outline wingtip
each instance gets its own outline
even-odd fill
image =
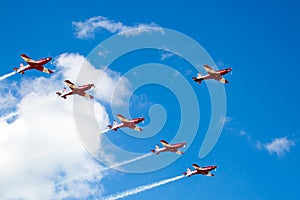
[[[21,57],[25,57],[28,58],[28,56],[24,53],[20,54]]]
[[[169,143],[165,140],[161,139],[160,142],[165,143]]]

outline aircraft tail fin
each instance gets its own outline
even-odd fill
[[[183,175],[190,177],[190,175],[187,175],[191,172],[190,167],[189,169],[188,167],[186,172],[183,172]]]
[[[18,70],[24,67],[24,66],[21,62],[20,64],[20,68],[15,67],[15,68],[12,69],[17,72]],[[24,71],[20,71],[19,73],[23,75],[24,73]]]
[[[201,84],[201,82],[203,79],[202,77],[201,79],[201,74],[200,73],[196,76],[198,77],[192,77],[193,80],[199,84]]]
[[[62,93],[61,92],[57,92],[55,93],[59,96],[61,96]]]
[[[155,149],[159,149],[159,146],[157,145],[156,144]]]
[[[199,79],[200,79],[202,75],[199,73],[197,75],[198,80]]]
[[[114,128],[113,129],[114,125],[108,125],[107,127],[112,130],[117,131],[118,128]]]

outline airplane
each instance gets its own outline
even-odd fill
[[[224,75],[228,73],[233,69],[231,68],[224,69],[220,70],[217,70],[217,71],[213,69],[208,65],[203,65],[204,69],[206,70],[208,74],[203,76],[199,73],[198,73],[197,77],[192,77],[193,80],[199,84],[200,84],[202,80],[213,79],[214,79],[221,82],[222,83],[226,84],[230,82],[229,81],[222,77]]]
[[[66,99],[68,95],[72,95],[75,94],[86,97],[90,99],[91,99],[95,98],[84,91],[86,91],[92,88],[90,87],[95,87],[94,84],[88,84],[80,86],[77,87],[77,86],[70,81],[68,80],[63,81],[67,84],[66,85],[72,90],[67,91],[65,87],[62,91],[63,92],[56,92],[57,95],[65,99]]]
[[[177,149],[184,147],[185,147],[186,143],[185,142],[174,144],[170,144],[164,140],[160,140],[160,141],[163,146],[164,147],[160,148],[158,147],[160,146],[156,145],[155,150],[152,150],[150,151],[158,155],[159,153],[164,152],[168,152],[166,151],[177,153],[175,154],[179,154],[181,155],[185,153]]]
[[[21,58],[28,64],[24,66],[23,63],[20,63],[20,68],[13,68],[14,71],[23,75],[27,70],[35,69],[45,73],[52,74],[53,72],[54,71],[50,70],[43,66],[45,64],[52,60],[52,58],[50,57],[43,58],[39,60],[34,60],[26,55],[25,54],[21,54]]]
[[[214,174],[212,174],[209,172],[217,168],[218,167],[214,165],[214,166],[201,167],[196,164],[192,164],[192,166],[196,169],[192,171],[191,171],[188,167],[186,172],[183,172],[184,175],[188,177],[193,176],[191,175],[201,174],[207,176],[214,176]]]
[[[141,117],[130,120],[126,118],[120,114],[117,114],[117,116],[121,122],[119,125],[115,120],[113,123],[113,125],[108,125],[108,128],[112,130],[116,131],[120,128],[127,127],[140,132],[144,130],[143,129],[135,125],[137,124],[145,120],[143,119],[145,118]]]

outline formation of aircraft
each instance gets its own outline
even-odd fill
[[[43,58],[39,60],[34,60],[26,55],[21,53],[21,58],[28,64],[25,66],[21,63],[19,68],[14,68],[12,69],[18,73],[23,74],[28,70],[35,69],[45,73],[51,74],[54,72],[43,66],[53,59],[50,57]],[[77,86],[69,80],[64,80],[65,84],[71,89],[67,91],[66,87],[60,92],[56,92],[57,95],[65,99],[70,95],[76,94],[93,100],[94,97],[86,92],[88,90],[95,86],[92,84],[88,84],[80,86]],[[199,72],[197,77],[191,77],[194,81],[200,84],[204,80],[213,79],[225,84],[229,82],[222,76],[228,73],[232,70],[232,68],[228,68],[220,70],[216,70],[212,69],[209,65],[203,65],[204,68],[208,74],[203,76]],[[118,124],[115,120],[112,125],[108,125],[108,129],[116,131],[121,128],[127,127],[140,132],[144,130],[136,125],[144,121],[144,117],[135,118],[130,120],[126,118],[120,114],[117,114],[118,119],[122,122]],[[185,147],[186,143],[184,142],[179,143],[175,144],[170,144],[164,140],[160,140],[160,142],[164,146],[160,148],[157,144],[151,151],[152,153],[159,154],[163,152],[170,152],[175,153],[181,155],[185,153],[178,149]],[[182,173],[187,177],[189,177],[197,174],[201,174],[207,176],[215,176],[210,172],[218,167],[214,165],[212,166],[201,167],[196,164],[191,164],[195,170],[191,170],[187,167],[187,171]]]
[[[35,69],[42,72],[50,74],[54,73],[53,72],[53,71],[48,69],[42,65],[49,63],[48,62],[52,60],[52,58],[50,57],[43,58],[39,60],[34,60],[26,55],[25,54],[21,54],[21,58],[28,64],[24,66],[21,62],[20,64],[20,68],[14,68],[12,69],[18,73],[23,74],[28,70]]]
[[[137,124],[143,121],[144,121],[144,117],[141,117],[130,120],[126,118],[120,114],[117,114],[118,119],[122,122],[118,124],[115,120],[112,125],[108,125],[108,128],[112,130],[116,131],[120,128],[127,127],[129,128],[140,132],[144,130],[143,129],[135,125]]]
[[[63,92],[56,92],[57,95],[65,99],[66,99],[68,95],[72,95],[76,94],[87,98],[91,99],[95,98],[93,96],[85,92],[88,90],[92,88],[93,87],[95,87],[94,84],[88,84],[80,86],[77,86],[70,81],[68,80],[63,81],[67,84],[66,85],[72,90],[67,91],[65,87],[62,91]]]
[[[182,173],[186,176],[189,177],[193,175],[199,174],[207,176],[213,176],[215,175],[209,172],[213,170],[214,170],[218,167],[214,165],[212,166],[201,167],[196,164],[192,164],[192,165],[195,170],[190,170],[190,168],[187,168],[187,171]]]
[[[225,84],[229,83],[229,81],[222,77],[224,75],[228,73],[233,69],[231,68],[224,69],[220,70],[217,70],[217,71],[213,69],[208,65],[203,65],[204,68],[208,74],[203,76],[199,73],[198,73],[197,77],[192,77],[193,80],[199,84],[204,80],[213,79]]]
[[[157,145],[154,147],[156,148],[150,151],[158,155],[159,153],[164,152],[171,152],[182,155],[183,154],[185,153],[177,149],[187,146],[185,142],[174,144],[170,144],[164,140],[160,140],[160,141],[163,146],[162,148],[158,148],[160,147]]]

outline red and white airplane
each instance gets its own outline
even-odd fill
[[[207,176],[214,176],[214,174],[212,174],[209,172],[217,168],[218,167],[214,165],[214,166],[201,167],[196,164],[192,164],[192,166],[196,169],[192,171],[191,171],[188,167],[186,172],[183,172],[184,175],[188,177],[193,176],[191,175],[201,174]]]
[[[197,77],[192,77],[193,80],[199,84],[200,84],[202,80],[213,79],[214,79],[221,82],[222,83],[226,84],[230,82],[229,81],[222,77],[224,75],[228,73],[233,69],[231,68],[224,69],[220,70],[217,70],[217,71],[213,69],[208,65],[203,65],[204,69],[206,70],[208,74],[203,76],[199,73],[198,73]]]
[[[117,114],[117,116],[121,122],[119,125],[115,120],[113,124],[114,125],[108,125],[108,128],[112,130],[116,131],[120,128],[127,127],[137,131],[143,131],[143,129],[135,125],[137,124],[145,120],[143,119],[145,118],[141,117],[130,120],[126,118],[120,114]]]
[[[27,56],[28,55],[22,54],[21,53],[21,57],[27,64],[25,67],[21,62],[20,64],[20,68],[14,68],[12,69],[18,73],[23,74],[24,74],[24,72],[31,69],[35,69],[45,73],[52,74],[53,72],[54,71],[50,70],[43,66],[45,64],[52,60],[52,58],[50,57],[43,58],[39,60],[34,60]]]
[[[66,99],[68,95],[72,95],[75,94],[86,97],[90,99],[91,99],[95,98],[84,91],[86,91],[92,88],[90,87],[95,87],[94,84],[88,84],[80,86],[77,87],[77,86],[70,81],[68,80],[63,81],[67,84],[66,85],[72,90],[67,91],[65,87],[62,92],[56,92],[57,95],[65,99]]]
[[[182,155],[183,154],[185,153],[177,149],[184,147],[185,147],[186,143],[185,142],[174,144],[170,144],[164,140],[160,140],[160,141],[163,146],[164,147],[160,148],[158,147],[160,146],[156,145],[155,150],[152,150],[150,151],[158,155],[159,153],[163,152],[167,152],[167,151]]]

